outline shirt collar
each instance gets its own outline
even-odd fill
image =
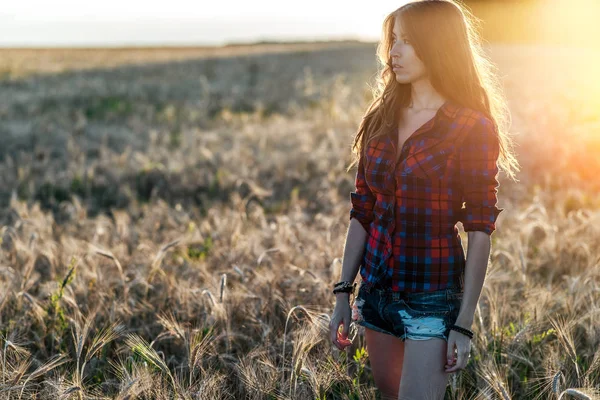
[[[447,100],[441,107],[442,113],[448,117],[448,118],[453,119],[457,116],[460,109],[460,105],[457,104],[450,100]]]
[[[437,120],[442,114],[446,117],[451,121],[456,118],[458,114],[461,109],[460,105],[448,99],[443,104],[440,108],[436,114],[435,119]],[[394,136],[396,132],[396,126],[392,126],[386,135],[392,140],[396,140]]]

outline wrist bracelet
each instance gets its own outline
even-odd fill
[[[346,284],[351,284],[354,282],[350,281],[340,281],[336,283],[335,282],[334,287],[342,286]]]
[[[352,285],[353,282],[349,281],[341,281],[334,284],[334,289],[337,288],[341,288],[349,286],[353,286]]]
[[[341,281],[343,282],[339,282],[334,285],[333,293],[335,294],[340,293],[349,293],[353,294],[355,290],[356,284],[348,281]]]
[[[454,330],[463,334],[467,336],[471,339],[473,338],[474,334],[471,330],[458,326],[453,324],[449,326],[449,329]]]

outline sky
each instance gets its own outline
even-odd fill
[[[397,0],[379,0],[372,2],[359,2],[332,0],[303,0],[298,2],[257,0],[252,1],[186,0],[155,1],[121,0],[86,1],[76,0],[25,0],[3,2],[0,12],[0,47],[67,46],[189,45],[220,45],[230,42],[252,42],[262,40],[313,40],[340,39],[377,40],[380,34],[382,21],[388,13],[405,3]]]

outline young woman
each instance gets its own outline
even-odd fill
[[[386,17],[377,53],[382,65],[379,92],[364,117],[354,141],[357,156],[356,191],[351,193],[350,223],[344,252],[341,281],[335,285],[336,305],[331,319],[330,332],[332,343],[341,349],[350,344],[347,338],[351,318],[365,328],[367,348],[375,381],[384,399],[443,399],[449,374],[465,368],[470,353],[474,313],[484,281],[496,219],[503,209],[496,207],[499,165],[511,178],[520,166],[511,151],[513,144],[504,126],[510,122],[506,104],[491,62],[485,57],[478,34],[473,28],[474,17],[464,8],[450,0],[424,0],[407,3]],[[359,266],[362,282],[354,303],[355,312],[352,316],[349,295],[354,292],[354,282]],[[468,234],[467,258],[464,252],[457,226],[459,220]]]

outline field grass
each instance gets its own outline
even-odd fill
[[[331,347],[327,326],[335,299],[329,290],[339,277],[355,173],[343,172],[350,160],[350,143],[367,104],[375,71],[375,44],[353,44],[312,48],[288,46],[284,51],[241,51],[216,57],[197,50],[90,51],[85,54],[62,50],[1,53],[6,73],[0,84],[0,377],[0,399],[112,398],[123,399],[378,399],[361,329],[353,329],[354,344],[343,353]],[[600,387],[600,166],[600,83],[595,75],[599,55],[589,50],[496,44],[487,48],[500,68],[511,107],[518,157],[523,169],[517,183],[501,178],[498,206],[505,208],[497,223],[488,273],[475,318],[471,363],[449,381],[446,399],[554,399],[569,388],[563,398],[597,398]]]
[[[342,41],[272,43],[264,42],[257,44],[231,44],[224,46],[154,47],[123,47],[101,48],[94,47],[88,48],[83,47],[67,48],[62,47],[52,48],[0,48],[0,79],[20,79],[30,75],[55,74],[75,70],[105,69],[133,65],[144,65],[150,63],[171,62],[212,58],[227,58],[255,54],[282,53],[290,51],[310,51],[330,48],[353,47],[362,43],[357,41]]]

